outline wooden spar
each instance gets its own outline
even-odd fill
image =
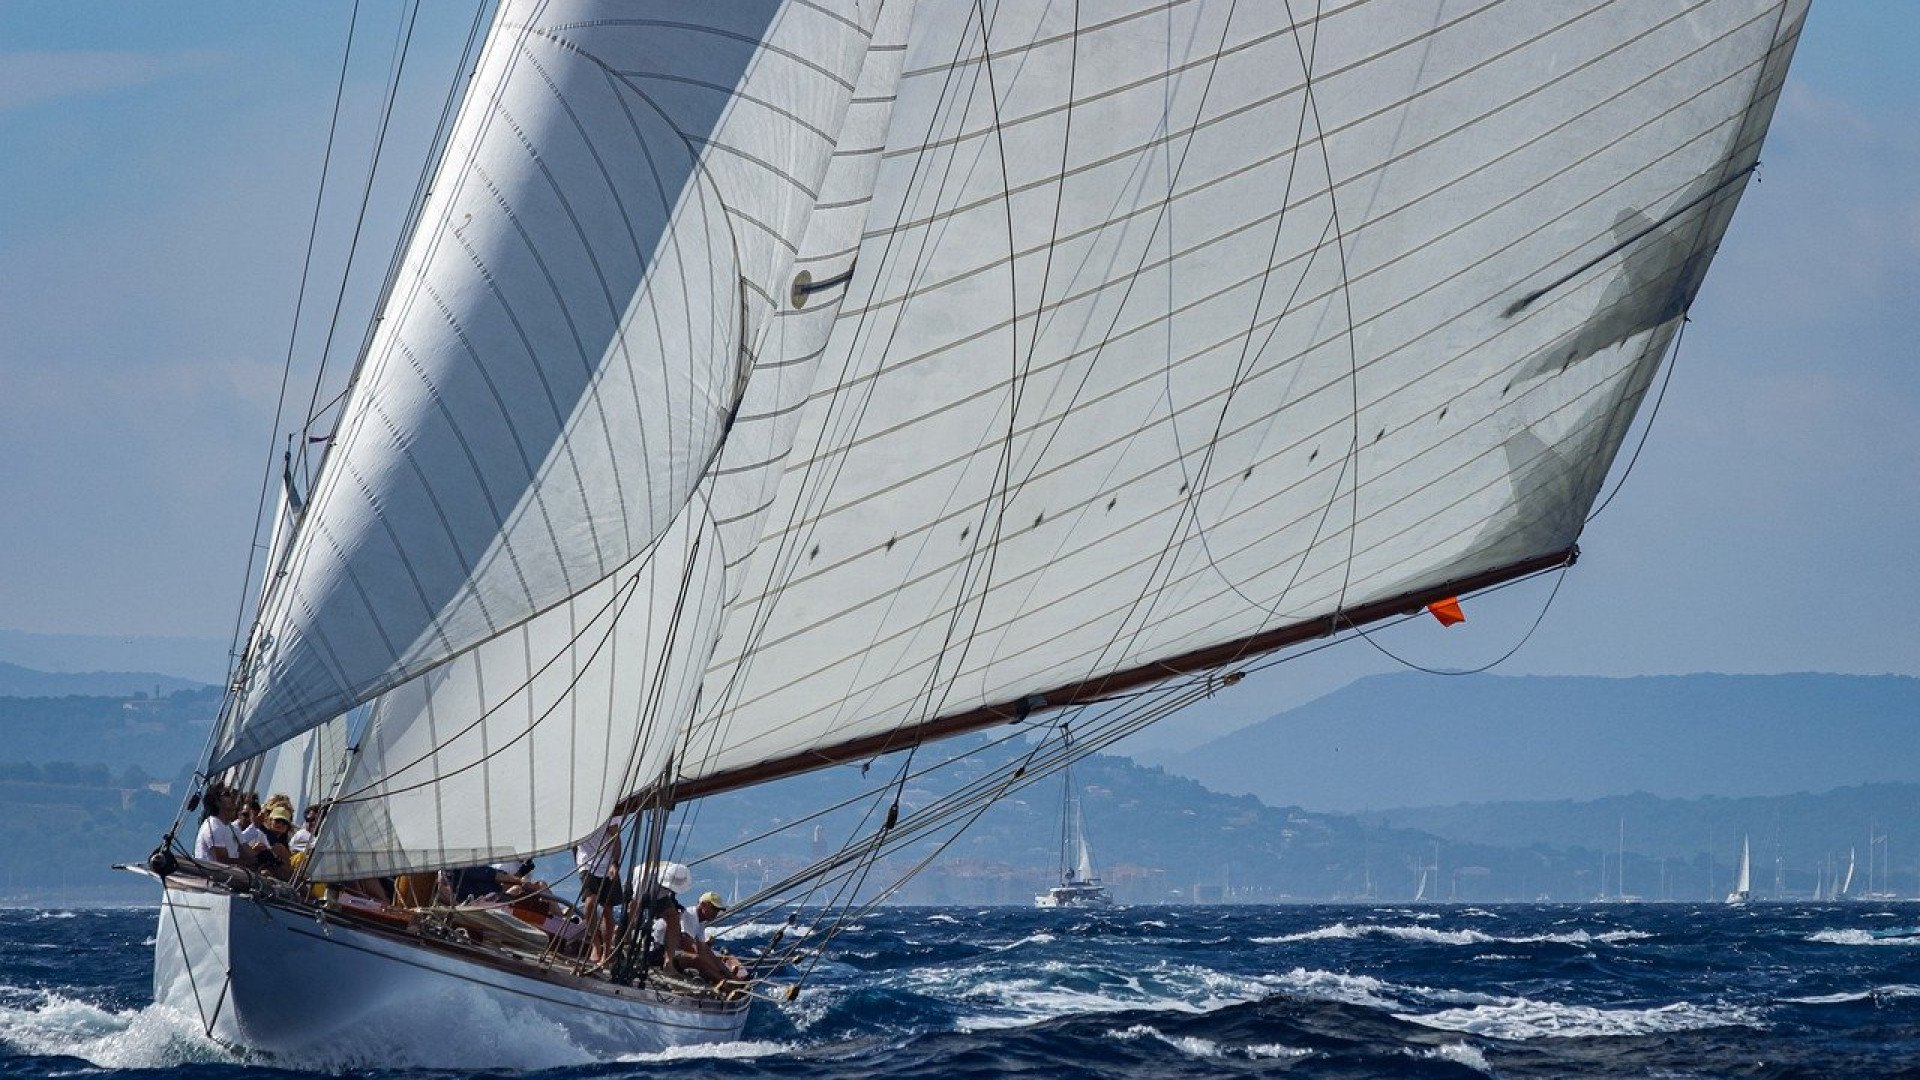
[[[675,783],[670,798],[675,803],[734,790],[827,767],[860,761],[925,742],[964,734],[1005,723],[1022,721],[1034,713],[1082,704],[1175,677],[1221,667],[1297,644],[1414,611],[1438,600],[1485,589],[1556,567],[1572,565],[1578,558],[1578,545],[1317,618],[1273,628],[1251,636],[1195,650],[1160,661],[1029,695],[1011,702],[988,705],[914,725]],[[655,788],[626,797],[618,806],[618,813],[630,813],[655,797]]]

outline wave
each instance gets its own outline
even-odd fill
[[[713,1059],[744,1060],[794,1053],[798,1048],[795,1044],[775,1041],[756,1040],[698,1046],[675,1047],[659,1052],[620,1056],[617,1060],[624,1063],[666,1062]]]
[[[1018,1027],[1061,1017],[1106,1014],[1140,1009],[1196,1014],[1261,1000],[1289,990],[1332,999],[1378,1002],[1378,981],[1326,972],[1244,975],[1191,964],[1157,963],[1135,970],[1116,970],[1049,960],[1014,972],[996,965],[965,971],[943,967],[906,973],[901,982],[906,990],[929,999],[953,1002],[967,1010],[951,1019],[957,1029],[970,1032]]]
[[[1705,1006],[1683,1003],[1636,1009],[1612,1009],[1540,1001],[1524,998],[1506,998],[1495,1002],[1425,1014],[1399,1013],[1396,1018],[1427,1027],[1460,1032],[1509,1041],[1522,1041],[1534,1039],[1632,1036],[1726,1027],[1764,1027],[1750,1010],[1728,1006]]]
[[[1401,1052],[1418,1059],[1443,1061],[1461,1065],[1489,1076],[1495,1075],[1481,1050],[1468,1044],[1456,1043],[1418,1050],[1406,1049]]]
[[[135,1010],[113,1010],[51,992],[39,992],[27,996],[39,998],[22,1008],[0,1007],[0,1042],[21,1055],[78,1058],[105,1069],[166,1068],[190,1064],[237,1063],[243,1060],[210,1039],[189,1016],[158,1005]]]
[[[1217,1041],[1198,1037],[1168,1035],[1151,1024],[1136,1024],[1124,1029],[1106,1033],[1107,1037],[1117,1041],[1128,1042],[1149,1039],[1162,1043],[1192,1057],[1204,1059],[1241,1058],[1263,1061],[1294,1059],[1312,1056],[1312,1050],[1276,1044],[1260,1044],[1241,1047],[1225,1047]]]
[[[1506,936],[1496,935],[1473,929],[1443,930],[1421,926],[1375,925],[1371,924],[1351,925],[1343,922],[1315,930],[1283,935],[1249,938],[1252,944],[1270,945],[1333,939],[1355,939],[1378,937],[1425,944],[1454,945],[1524,944],[1554,944],[1587,945],[1596,942],[1611,944],[1653,938],[1651,933],[1629,930],[1609,931],[1596,934],[1583,930],[1560,933]]]
[[[1044,931],[1039,931],[1005,944],[992,947],[991,951],[998,952],[1007,952],[1024,946],[1035,945],[1044,945],[1053,943],[1056,939],[1054,934]]]
[[[1864,1002],[1882,1003],[1889,1001],[1920,997],[1920,986],[1901,984],[1893,984],[1857,991],[1783,998],[1783,1004],[1811,1005],[1846,1004]]]
[[[1855,929],[1834,929],[1818,931],[1808,936],[1807,940],[1816,943],[1856,946],[1920,946],[1920,930],[1880,931],[1870,931]]]

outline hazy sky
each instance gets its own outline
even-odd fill
[[[0,632],[226,639],[235,617],[350,5],[64,3],[0,3],[0,528]],[[1815,6],[1763,159],[1695,309],[1666,398],[1624,490],[1593,523],[1541,629],[1499,671],[1589,673],[1838,671],[1920,673],[1920,373],[1912,323],[1920,313],[1920,2],[1828,0]],[[400,17],[390,0],[367,1],[346,111],[355,131],[338,145],[316,281],[296,353],[308,365],[318,355],[351,221],[370,128]],[[1469,624],[1446,632],[1424,623],[1381,640],[1417,664],[1485,664],[1522,639],[1548,593],[1539,585],[1468,609]],[[415,159],[472,8],[452,0],[430,0],[410,65],[411,103],[389,143]],[[1395,663],[1359,642],[1334,659],[1292,663],[1220,703],[1212,722],[1267,715],[1274,704]],[[389,193],[363,244],[360,281],[334,347],[343,360],[360,343],[369,286],[386,268],[397,198]],[[388,175],[404,190],[412,161]]]

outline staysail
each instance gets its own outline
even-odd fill
[[[315,873],[374,873],[553,848],[585,834],[621,795],[688,797],[875,753],[1210,665],[1564,561],[1753,169],[1806,7],[1802,0],[1376,3],[1326,5],[940,0],[865,5],[577,3],[506,5],[434,190],[447,193],[416,237],[281,584],[265,599],[243,706],[216,769],[371,698],[376,712]]]

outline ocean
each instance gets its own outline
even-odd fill
[[[252,1062],[205,1040],[189,1020],[151,1005],[151,909],[0,910],[0,1077],[260,1078],[346,1071],[359,1078],[483,1076],[792,1078],[798,1080],[921,1078],[1419,1077],[1920,1077],[1920,905],[1864,902],[1830,905],[1283,906],[1135,907],[1090,912],[984,908],[901,908],[876,912],[843,932],[794,1003],[756,1005],[743,1043],[592,1065],[544,1032],[462,1030],[462,1016],[418,1039],[490,1039],[500,1065],[478,1074],[384,1068],[388,1047],[345,1047],[334,1061]],[[288,985],[288,995],[342,992],[346,988]]]

